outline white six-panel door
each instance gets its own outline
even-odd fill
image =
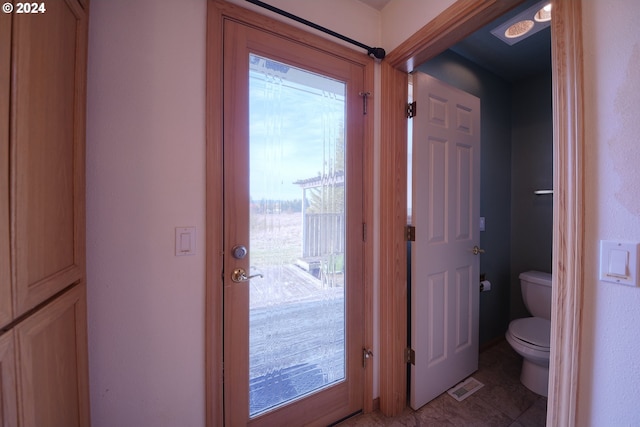
[[[478,362],[479,270],[479,256],[473,254],[473,248],[479,244],[480,138],[480,99],[420,72],[413,75],[413,92],[417,107],[413,121],[412,202],[412,224],[416,227],[415,238],[411,248],[411,346],[415,353],[415,364],[411,365],[410,384],[410,406],[416,410],[477,370]]]

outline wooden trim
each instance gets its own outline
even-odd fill
[[[206,231],[205,254],[206,264],[205,311],[205,357],[206,361],[205,374],[205,386],[206,426],[224,426],[223,397],[222,389],[223,385],[223,290],[221,276],[223,268],[223,174],[222,164],[223,118],[222,98],[223,84],[223,27],[221,10],[210,0],[207,4],[206,80]]]
[[[434,57],[456,43],[523,2],[524,0],[459,0],[452,5],[415,33],[386,56],[385,61],[394,67],[406,72],[411,72],[417,66]]]
[[[0,425],[5,426],[18,426],[17,401],[17,390],[15,350],[14,331],[12,330],[0,335]]]
[[[9,142],[11,66],[12,15],[3,13],[0,16],[0,329],[12,321],[13,317],[12,300],[12,291],[10,233],[10,179]]]
[[[552,323],[552,352],[550,370],[550,390],[547,413],[547,425],[575,426],[577,410],[578,347],[581,327],[583,230],[584,224],[583,196],[584,192],[583,169],[583,85],[581,0],[554,3],[552,27],[554,122],[554,188],[555,192],[554,215],[554,309]],[[405,279],[402,270],[406,268],[406,249],[395,242],[394,236],[386,233],[400,233],[406,219],[398,209],[405,204],[406,183],[397,182],[398,186],[383,184],[389,180],[406,174],[406,158],[392,156],[391,143],[402,145],[406,139],[392,131],[395,125],[397,133],[406,126],[393,112],[385,109],[382,114],[381,181],[381,247],[378,271],[380,279],[380,333],[381,339],[380,362],[380,410],[387,416],[399,415],[404,407],[406,399],[406,371],[397,368],[404,356],[398,351],[400,345],[391,338],[402,336],[406,331],[406,315],[401,311],[402,302],[406,305]],[[382,67],[382,106],[393,104],[407,87],[390,68],[408,72],[507,11],[510,7],[503,1],[476,1],[459,0],[388,55]],[[513,2],[511,8],[521,2]]]
[[[306,44],[364,66],[366,90],[373,92],[374,76],[373,60],[365,54],[240,7],[222,0],[209,0],[207,4],[207,21],[206,158],[206,175],[207,179],[206,198],[206,308],[205,312],[206,390],[206,426],[223,425],[223,304],[223,290],[221,276],[223,265],[223,238],[224,234],[223,213],[222,145],[223,137],[223,19],[227,18]],[[364,119],[364,192],[363,196],[364,210],[364,221],[371,231],[373,220],[373,161],[374,107],[370,100],[368,116]],[[373,239],[369,238],[365,243],[363,308],[365,317],[364,332],[364,343],[370,349],[373,345]],[[373,364],[369,363],[364,373],[363,412],[373,411]]]
[[[371,403],[373,412],[374,411],[376,411],[380,409],[380,397],[373,399],[372,403]]]
[[[554,120],[554,235],[553,242],[554,276],[549,393],[547,415],[547,425],[576,426],[578,389],[579,351],[582,300],[584,235],[584,145],[583,66],[581,0],[554,1],[552,25],[553,102]]]
[[[76,346],[76,372],[78,396],[78,417],[81,426],[85,422],[89,425],[91,420],[90,411],[89,365],[88,352],[88,335],[87,312],[87,286],[86,281],[84,278],[80,283],[69,289],[68,294],[77,293],[74,310],[76,321],[75,336]],[[67,297],[61,296],[60,301]]]
[[[70,7],[75,13],[77,17],[76,56],[75,65],[76,80],[74,105],[75,113],[74,146],[75,144],[74,157],[74,237],[75,265],[80,271],[81,279],[86,281],[86,160],[86,131],[87,87],[88,41],[88,0],[83,9],[76,3],[68,2]]]
[[[382,94],[382,106],[381,115],[384,119],[381,124],[380,171],[380,261],[379,266],[380,304],[380,408],[382,413],[389,416],[400,414],[406,405],[407,370],[404,358],[404,350],[407,344],[407,270],[406,243],[403,232],[407,218],[407,124],[404,112],[408,99],[408,75],[402,71],[394,68],[386,62],[381,63]]]
[[[368,102],[368,113],[364,120],[363,185],[364,192],[363,197],[363,220],[366,225],[364,246],[363,285],[364,344],[366,348],[373,349],[374,339],[373,319],[374,315],[374,252],[375,252],[373,235],[374,219],[373,209],[374,203],[373,185],[374,181],[374,118],[375,111],[373,99],[377,96],[374,92],[374,66],[367,66],[365,70],[364,83],[365,90],[372,93]],[[364,376],[363,403],[363,412],[367,413],[375,411],[373,400],[374,363],[368,363],[365,368]]]

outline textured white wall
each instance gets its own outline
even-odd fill
[[[580,413],[577,424],[581,426],[640,426],[640,411],[638,405],[640,390],[640,287],[634,288],[598,281],[599,240],[604,239],[616,239],[640,242],[640,119],[640,34],[637,25],[640,20],[640,8],[635,1],[599,1],[583,0],[583,29],[585,58],[586,156],[586,193],[585,198],[586,220],[584,300],[578,409]]]
[[[430,21],[455,2],[455,0],[393,0],[382,10],[381,30],[382,46],[389,53]]]
[[[87,233],[88,309],[91,409],[93,427],[204,426],[204,345],[205,117],[205,0],[160,1],[156,0],[109,0],[91,2],[89,33],[87,160]],[[174,257],[174,230],[175,226],[197,226],[197,256]]]
[[[295,0],[262,0],[266,3],[294,14],[373,47],[382,47],[388,53],[425,25],[448,7],[455,3],[455,0],[391,0],[381,12],[366,5],[358,0],[309,0],[305,1]],[[243,7],[251,9],[296,26],[309,30],[308,27],[267,11],[263,8],[251,4],[244,0],[227,0]],[[313,30],[311,31],[348,46],[353,46]]]
[[[308,0],[304,1],[298,0],[262,0],[266,3],[280,9],[346,36],[371,47],[377,47],[381,43],[380,28],[381,13],[357,0]],[[281,21],[329,39],[335,42],[351,47],[356,50],[360,48],[295,21],[243,0],[226,0],[229,2]]]

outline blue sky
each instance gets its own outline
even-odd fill
[[[253,200],[270,199],[283,200],[302,199],[302,189],[292,182],[316,176],[323,171],[323,156],[332,155],[334,148],[329,149],[322,143],[326,140],[332,148],[345,115],[344,97],[345,85],[340,82],[277,63],[261,61],[253,61],[250,73],[250,140],[251,172],[250,176],[251,196]]]

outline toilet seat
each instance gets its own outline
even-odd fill
[[[508,334],[522,345],[534,350],[546,352],[550,352],[550,342],[551,324],[550,320],[537,317],[514,319],[509,325]]]

